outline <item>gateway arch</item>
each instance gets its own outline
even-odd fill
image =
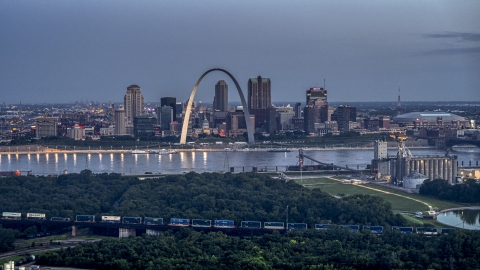
[[[184,145],[186,142],[187,133],[188,125],[191,113],[193,100],[199,84],[205,76],[209,73],[213,71],[220,71],[226,74],[231,78],[235,85],[238,91],[242,104],[246,123],[248,136],[248,140],[249,144],[254,144],[254,137],[252,128],[252,123],[247,105],[242,91],[238,83],[234,77],[227,71],[223,69],[218,68],[214,68],[207,71],[202,75],[200,77],[197,81],[194,87],[188,100],[181,133],[180,144]]]

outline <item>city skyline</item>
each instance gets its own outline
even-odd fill
[[[126,85],[140,84],[146,101],[158,100],[163,96],[175,96],[180,101],[186,101],[197,77],[210,68],[223,68],[230,71],[246,92],[248,79],[260,75],[270,78],[272,102],[289,100],[300,101],[304,99],[304,90],[313,87],[323,87],[325,78],[330,102],[396,101],[399,83],[402,90],[402,101],[451,101],[480,100],[480,33],[478,29],[480,1],[463,1],[459,3],[444,1],[428,2],[424,1],[388,2],[364,1],[360,3],[353,1],[339,3],[332,1],[293,3],[288,1],[233,2],[209,1],[204,3],[167,1],[145,3],[80,1],[51,1],[33,2],[1,1],[0,6],[0,36],[0,77],[2,81],[0,102],[13,103],[66,103],[78,100],[105,100],[120,101]],[[233,84],[224,74],[209,74],[199,88],[198,101],[210,102],[214,94],[212,88],[219,79]],[[238,95],[232,94],[229,101],[239,101]]]

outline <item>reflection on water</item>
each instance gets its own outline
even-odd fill
[[[460,218],[463,222],[464,220],[466,224],[473,225],[479,224],[480,211],[470,210],[455,210],[451,212],[453,212],[457,218]]]
[[[61,154],[63,158],[53,153],[49,154],[45,153],[35,154],[37,158],[30,161],[28,155],[5,154],[0,156],[0,171],[11,171],[18,170],[25,171],[29,170],[38,175],[59,174],[65,170],[77,173],[86,168],[96,173],[104,172],[131,173],[157,172],[168,173],[178,173],[191,171],[204,172],[215,172],[227,170],[232,166],[237,171],[252,171],[252,166],[256,166],[258,170],[283,171],[290,165],[296,165],[298,160],[298,151],[278,152],[252,151],[204,152],[200,151],[194,152],[182,152],[178,154],[160,155],[134,155],[129,153],[121,154],[78,154]],[[357,150],[305,150],[305,153],[313,158],[326,163],[332,163],[343,166],[365,169],[373,157],[373,150],[361,149]],[[476,149],[470,150],[464,148],[454,152],[458,157],[459,162],[480,160],[480,151]],[[445,155],[444,150],[428,149],[413,149],[412,154],[417,155]],[[305,160],[305,165],[310,165],[314,162]],[[389,150],[390,155],[394,154],[396,150]]]
[[[472,229],[479,230],[480,228],[480,210],[471,210],[468,209],[464,210],[456,210],[443,213],[437,216],[437,220],[442,223],[445,224],[456,227],[468,229]]]

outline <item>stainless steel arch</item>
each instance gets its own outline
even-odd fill
[[[254,144],[254,138],[250,116],[246,102],[241,88],[235,78],[227,71],[223,69],[218,68],[214,68],[207,71],[198,79],[191,93],[190,97],[188,101],[184,118],[182,126],[182,131],[180,140],[180,144],[186,144],[186,140],[188,125],[191,113],[192,105],[196,91],[197,91],[198,86],[203,78],[209,73],[213,71],[220,71],[228,75],[233,81],[238,91],[242,104],[246,122],[248,136],[248,140],[249,144]]]

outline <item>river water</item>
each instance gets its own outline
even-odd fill
[[[437,220],[442,223],[455,227],[468,229],[473,230],[480,230],[480,210],[474,210],[467,209],[463,210],[455,210],[439,214],[437,217]]]
[[[147,172],[160,173],[179,173],[192,171],[201,172],[212,172],[229,171],[229,167],[235,167],[235,171],[251,171],[253,166],[271,171],[277,170],[284,171],[288,166],[297,164],[298,151],[292,151],[287,153],[277,152],[256,151],[252,151],[192,152],[181,152],[177,154],[165,155],[150,154],[146,155],[134,155],[130,153],[122,154],[74,154],[70,153],[48,154],[0,154],[0,171],[31,171],[36,175],[62,174],[65,169],[70,173],[79,172],[84,169],[88,169],[96,173],[105,172],[113,172],[129,174],[138,174]],[[339,149],[335,150],[304,150],[305,154],[322,162],[355,168],[365,169],[373,157],[373,149]],[[480,148],[454,148],[450,155],[458,155],[459,165],[463,161],[466,166],[471,161],[473,165],[480,161]],[[444,150],[422,148],[424,149],[410,149],[413,155],[425,156],[446,155]],[[395,155],[396,149],[390,149],[388,155]],[[304,165],[309,165],[314,163],[306,159]]]

